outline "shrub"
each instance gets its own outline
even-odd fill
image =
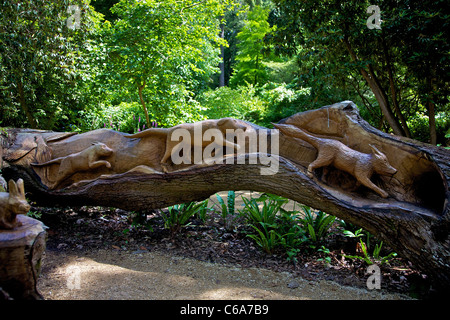
[[[334,222],[336,217],[327,214],[321,211],[319,211],[316,213],[312,211],[310,207],[303,206],[303,210],[306,216],[301,220],[306,233],[308,237],[311,242],[315,243],[319,242],[325,238],[329,232],[329,230]]]
[[[256,124],[260,124],[265,115],[265,111],[267,107],[265,102],[257,96],[255,87],[251,86],[244,86],[233,89],[226,87],[222,87],[206,91],[199,97],[200,104],[205,108],[204,113],[208,119],[217,119],[225,117],[229,117],[249,121]]]
[[[427,115],[423,113],[417,113],[408,120],[408,127],[410,128],[411,134],[413,138],[423,142],[429,142],[430,137],[429,128],[429,119]],[[450,129],[450,119],[447,112],[438,112],[436,115],[436,127],[437,139],[438,143],[446,145],[446,139],[445,135]]]
[[[102,128],[106,128],[129,133],[133,133],[145,129],[145,125],[143,120],[145,116],[141,109],[140,105],[136,102],[127,103],[123,102],[118,105],[107,106],[90,112],[80,112],[81,118],[79,127],[77,131],[88,131]]]
[[[194,202],[185,203],[172,206],[168,207],[168,213],[161,212],[162,217],[164,221],[164,227],[170,230],[171,235],[172,239],[178,231],[184,226],[188,225],[188,220],[200,211],[206,209],[208,203],[208,199],[198,203]]]
[[[284,198],[275,198],[273,196],[266,194],[262,194],[259,198],[255,198],[249,199],[242,197],[244,204],[244,208],[240,211],[250,225],[257,225],[261,223],[268,225],[275,225],[276,219],[275,221],[276,216],[280,209],[282,205],[286,203],[288,200]],[[261,200],[263,203],[261,209],[259,203]]]
[[[299,224],[300,220],[297,211],[288,211],[282,208],[289,200],[282,197],[270,194],[262,194],[259,198],[251,199],[242,198],[244,202],[244,208],[241,212],[246,218],[248,224],[255,232],[248,235],[259,246],[267,253],[272,254],[278,248],[282,248],[286,253],[289,260],[295,263],[296,259],[295,257],[299,251],[298,247],[306,240],[305,233]],[[262,201],[262,206],[258,203]]]

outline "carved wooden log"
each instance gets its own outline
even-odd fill
[[[138,137],[110,130],[99,130],[77,135],[36,131],[10,130],[8,138],[3,137],[3,173],[6,178],[23,178],[30,195],[43,204],[86,205],[102,205],[134,210],[166,207],[177,203],[204,199],[221,190],[248,190],[268,192],[292,199],[321,210],[364,228],[385,241],[400,255],[408,259],[448,289],[450,282],[450,211],[449,206],[450,152],[445,149],[384,133],[372,127],[360,117],[356,106],[352,102],[346,101],[315,110],[299,113],[279,122],[281,133],[237,120],[236,128],[244,129],[248,138],[239,150],[225,149],[225,162],[160,163],[170,146],[167,142],[174,129],[150,130]],[[59,158],[66,159],[88,148],[98,140],[114,151],[107,156],[93,155],[92,162],[105,161],[109,163],[91,169],[75,171],[55,187],[53,179],[63,170],[69,170],[62,163],[38,166],[32,164],[41,164]],[[340,142],[336,152],[351,153],[349,165],[341,165],[340,160],[324,161],[320,147],[302,137],[299,130],[315,137]],[[373,147],[385,157],[389,166],[395,169],[379,174],[374,163]],[[367,169],[367,177],[362,177],[356,155],[372,163]],[[208,146],[201,145],[201,150],[213,157],[223,149],[206,152]],[[238,137],[230,136],[227,140],[237,143]],[[190,159],[195,160],[195,143],[191,143],[194,151]],[[193,130],[190,124],[185,124],[186,131]]]
[[[12,299],[43,299],[36,287],[41,265],[42,258],[45,248],[47,234],[42,223],[39,221],[23,215],[18,215],[17,220],[21,226],[11,230],[0,230],[0,288],[9,295]]]

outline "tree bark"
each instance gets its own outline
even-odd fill
[[[138,92],[141,103],[142,106],[145,114],[146,120],[146,124],[148,128],[150,125],[150,121],[149,117],[148,112],[144,98],[142,93],[144,88],[145,88],[146,82],[144,81],[142,85],[138,87]]]
[[[405,137],[411,138],[411,134],[406,121],[400,109],[397,94],[396,86],[394,80],[394,74],[392,68],[391,60],[387,46],[384,38],[382,38],[382,42],[383,50],[386,62],[386,67],[388,72],[390,92],[391,92],[391,99],[396,113],[399,119],[405,133]]]
[[[318,109],[296,114],[279,122],[308,132],[313,136],[336,140],[367,158],[373,145],[377,148],[397,171],[394,176],[373,175],[370,180],[389,194],[385,199],[369,188],[359,186],[355,178],[350,174],[331,166],[327,167],[327,180],[321,178],[321,169],[316,169],[310,177],[306,168],[319,156],[316,148],[305,140],[282,134],[275,139],[277,131],[271,130],[237,120],[237,124],[246,126],[259,134],[267,134],[267,139],[259,137],[257,143],[258,149],[250,152],[250,141],[246,142],[242,153],[229,154],[226,162],[220,163],[188,165],[171,164],[167,173],[162,172],[160,162],[165,152],[167,136],[164,130],[150,129],[139,138],[132,138],[128,135],[110,130],[98,130],[78,135],[68,135],[50,132],[25,132],[12,129],[6,139],[4,154],[8,160],[3,162],[3,175],[8,179],[23,178],[29,197],[44,205],[96,205],[122,208],[128,210],[163,208],[174,204],[205,199],[217,192],[228,190],[249,190],[273,193],[321,210],[365,229],[386,242],[400,255],[408,259],[446,289],[450,287],[450,194],[449,190],[450,174],[450,154],[448,150],[409,139],[384,133],[372,127],[360,117],[357,107],[352,102],[346,101]],[[113,165],[109,168],[104,166],[90,171],[75,173],[56,189],[48,188],[47,178],[55,175],[58,170],[58,164],[52,164],[45,170],[30,164],[37,161],[34,154],[20,149],[27,139],[35,141],[38,134],[52,152],[52,159],[69,156],[88,147],[95,141],[101,141],[114,151],[113,155],[103,158]],[[278,160],[278,164],[270,174],[262,174],[262,169],[268,169],[267,154]],[[268,149],[264,149],[264,140]],[[47,150],[40,145],[40,150]]]
[[[434,99],[435,95],[435,89],[433,85],[432,79],[433,75],[430,75],[427,79],[428,96],[427,98],[426,105],[428,113],[429,119],[430,144],[436,145],[437,143],[437,139],[435,109]]]
[[[42,256],[45,250],[45,246],[47,234],[42,223],[36,220],[20,214],[17,219],[22,225],[12,230],[0,230],[0,266],[0,288],[9,295],[12,299],[39,300],[43,299],[36,287],[41,265]]]
[[[379,104],[381,110],[386,120],[389,124],[393,131],[395,135],[406,136],[405,132],[398,121],[395,117],[390,106],[387,96],[385,92],[381,86],[374,72],[370,65],[368,65],[369,71],[368,73],[364,68],[360,68],[360,72],[363,77],[364,78],[374,94]],[[349,40],[345,38],[343,41],[353,61],[358,61],[358,59],[350,44]]]
[[[224,58],[225,60],[224,51],[224,46],[222,45],[220,45],[220,53],[221,61],[219,64],[220,71],[219,80],[219,87],[224,87],[225,85],[225,67]],[[220,32],[220,36],[223,40],[224,38],[224,31],[225,27],[223,23],[221,23],[220,26],[221,30]],[[220,18],[223,19],[223,18],[224,17]]]
[[[26,116],[29,123],[32,128],[37,128],[37,124],[35,119],[33,115],[28,107],[26,102],[24,90],[23,85],[21,81],[20,80],[17,84],[18,89],[19,101],[20,105]]]

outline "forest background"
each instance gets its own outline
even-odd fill
[[[230,116],[268,127],[283,118],[299,112],[346,100],[352,100],[359,106],[362,117],[375,127],[384,131],[444,146],[450,143],[450,46],[449,42],[450,2],[446,0],[399,1],[387,0],[354,1],[272,0],[139,0],[0,0],[0,127],[25,127],[59,131],[84,131],[106,128],[132,133],[151,127],[168,127],[183,123]],[[368,28],[372,12],[366,10],[373,4],[380,8],[380,28]]]

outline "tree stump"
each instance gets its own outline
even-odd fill
[[[0,230],[0,289],[8,294],[11,299],[23,299],[30,300],[43,299],[36,286],[41,266],[42,258],[45,248],[47,235],[44,224],[39,221],[24,215],[18,215],[17,220],[21,225],[11,230]]]

